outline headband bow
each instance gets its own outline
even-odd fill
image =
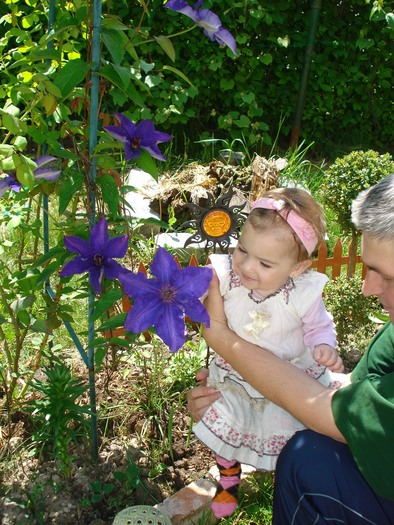
[[[318,241],[316,233],[310,224],[293,210],[287,211],[285,208],[285,201],[271,198],[261,198],[254,202],[251,208],[252,210],[258,208],[267,209],[277,211],[282,218],[286,221],[296,234],[306,249],[309,256],[314,250]]]

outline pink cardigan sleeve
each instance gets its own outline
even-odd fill
[[[327,344],[335,348],[337,343],[336,338],[335,326],[331,315],[327,311],[322,297],[319,297],[304,316],[302,320],[304,332],[304,341],[307,346],[312,349],[319,344]]]

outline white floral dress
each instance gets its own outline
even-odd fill
[[[279,357],[294,364],[326,386],[337,388],[345,381],[345,374],[335,374],[315,362],[310,351],[318,344],[326,343],[335,346],[336,342],[334,326],[330,315],[326,312],[322,299],[322,291],[328,279],[325,275],[314,271],[308,271],[283,286],[277,293],[265,298],[258,297],[241,285],[239,278],[232,268],[232,255],[210,255],[211,263],[218,276],[229,326],[241,337],[270,351]],[[269,401],[253,388],[225,361],[216,354],[210,366],[209,383],[221,391],[222,397],[209,408],[201,421],[193,426],[195,435],[219,456],[251,465],[260,470],[274,470],[279,453],[293,434],[305,427],[283,409]],[[307,317],[308,312],[318,300],[322,303],[316,320]]]

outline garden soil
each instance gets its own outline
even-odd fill
[[[197,440],[190,431],[191,420],[185,406],[175,411],[172,426],[172,454],[167,453],[156,457],[152,443],[157,442],[156,450],[159,450],[160,437],[159,426],[166,428],[168,422],[153,418],[151,426],[142,411],[127,410],[122,392],[129,392],[134,380],[121,369],[112,373],[110,383],[107,377],[97,377],[96,389],[99,420],[99,459],[93,462],[90,443],[83,441],[69,451],[73,458],[69,475],[65,477],[59,469],[59,464],[50,459],[38,461],[37,457],[29,457],[29,450],[25,448],[31,433],[28,420],[23,413],[14,413],[10,429],[2,428],[2,444],[9,447],[8,454],[3,453],[1,473],[3,477],[0,490],[0,524],[5,525],[111,525],[117,512],[127,507],[137,505],[155,505],[194,481],[206,476],[214,461],[211,452]],[[100,406],[107,412],[108,419],[100,420]],[[9,432],[11,437],[6,445],[4,440]]]

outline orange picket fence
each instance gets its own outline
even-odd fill
[[[352,242],[350,242],[347,252],[347,256],[344,252],[344,248],[339,238],[337,239],[334,248],[332,257],[327,257],[328,251],[326,243],[322,243],[319,249],[317,258],[313,260],[312,268],[314,268],[319,272],[327,274],[330,278],[335,279],[342,274],[348,275],[348,269],[351,250],[352,250]],[[362,277],[365,277],[365,267],[362,262],[361,257],[359,254],[356,255],[355,266],[356,271],[361,265],[361,273]]]
[[[324,241],[320,246],[317,257],[313,259],[312,268],[313,268],[322,273],[326,273],[330,278],[334,279],[338,277],[342,274],[348,274],[348,269],[351,250],[352,250],[352,243],[351,241],[348,247],[347,254],[344,253],[345,249],[340,239],[337,239],[334,248],[332,257],[328,257],[328,250],[327,245]],[[361,256],[357,253],[355,262],[356,266],[356,270],[361,265],[362,276],[365,277],[365,268],[361,260]],[[195,254],[192,254],[188,266],[198,266],[199,263]],[[141,262],[137,271],[147,273],[146,269]],[[181,267],[179,260],[175,255],[175,259],[179,267]]]

